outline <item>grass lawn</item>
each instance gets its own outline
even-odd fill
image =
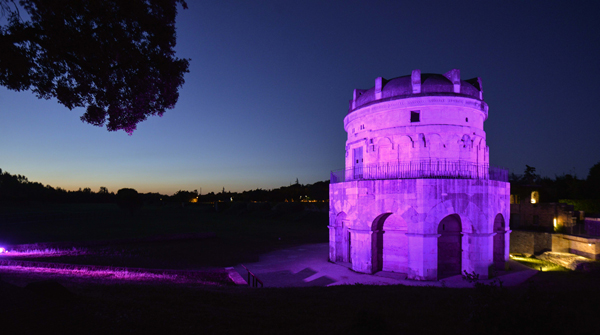
[[[294,245],[328,242],[327,213],[317,212],[283,213],[265,212],[243,213],[215,213],[205,206],[181,206],[144,207],[133,215],[120,210],[114,205],[63,205],[58,207],[42,205],[21,208],[20,222],[0,224],[0,242],[7,244],[26,244],[52,242],[57,244],[42,244],[40,248],[70,248],[73,243],[101,240],[130,239],[205,232],[214,233],[214,237],[198,239],[160,240],[151,242],[119,241],[105,245],[86,247],[80,254],[54,257],[44,257],[42,261],[49,262],[174,269],[200,269],[210,267],[225,267],[247,262],[256,262],[260,254]],[[45,217],[55,218],[48,222]]]
[[[454,289],[437,287],[381,286],[355,286],[253,289],[245,287],[210,285],[182,282],[115,280],[111,278],[70,276],[47,273],[5,271],[0,268],[0,324],[3,333],[121,334],[138,334],[157,333],[180,334],[221,333],[384,334],[486,334],[597,333],[597,307],[600,296],[600,278],[570,271],[551,271],[538,273],[527,283],[518,287],[481,286],[473,289]],[[175,207],[145,208],[131,218],[115,208],[87,206],[88,219],[79,223],[69,220],[0,225],[0,236],[16,243],[33,243],[55,241],[84,241],[135,238],[159,235],[206,232],[215,232],[215,237],[206,239],[128,243],[94,247],[95,258],[85,259],[99,263],[145,264],[176,269],[208,269],[255,261],[261,253],[299,244],[327,242],[327,213],[275,214],[268,212],[238,214],[210,212],[201,207]],[[73,295],[48,290],[45,296],[23,288],[25,284],[53,278],[68,289]],[[52,261],[76,262],[76,255]]]

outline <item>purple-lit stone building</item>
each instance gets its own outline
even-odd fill
[[[427,74],[415,69],[411,75],[391,79],[377,78],[374,87],[366,90],[355,89],[344,124],[348,137],[345,149],[345,170],[332,171],[330,189],[330,244],[329,259],[334,262],[350,263],[353,270],[365,273],[384,271],[406,273],[411,280],[434,280],[466,272],[479,274],[480,278],[487,278],[492,268],[503,269],[508,258],[510,231],[506,220],[510,217],[510,187],[507,170],[489,166],[489,148],[486,143],[484,124],[488,116],[488,105],[484,102],[481,79],[460,80],[460,71],[455,69],[445,74]]]

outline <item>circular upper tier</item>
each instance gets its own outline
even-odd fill
[[[375,86],[367,90],[355,90],[353,99],[350,101],[349,112],[350,112],[373,103],[398,99],[421,96],[459,96],[472,98],[483,101],[483,98],[480,79],[476,78],[465,80],[460,80],[460,74],[459,70],[453,70],[445,74],[439,74],[421,73],[420,70],[414,70],[412,74],[387,80],[383,78],[377,78]]]

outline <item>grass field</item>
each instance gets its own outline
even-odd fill
[[[17,220],[4,224],[0,223],[0,242],[7,245],[40,243],[42,248],[59,246],[68,249],[74,244],[100,240],[118,240],[114,243],[86,248],[90,252],[72,256],[44,257],[44,261],[118,266],[183,269],[231,266],[240,263],[257,261],[260,254],[289,246],[310,243],[328,242],[327,213],[319,212],[279,213],[267,211],[249,213],[216,213],[207,206],[189,206],[183,208],[179,206],[144,207],[133,215],[120,210],[114,204],[103,205],[69,205],[55,206],[41,205],[9,209],[14,213],[18,211],[29,213],[19,215]],[[168,240],[159,238],[179,234],[191,234],[196,233],[215,233],[213,238]],[[158,236],[156,241],[139,243],[130,240]],[[48,242],[66,242],[53,244]],[[124,239],[129,241],[119,243]]]
[[[484,334],[597,333],[597,307],[600,296],[600,278],[569,271],[540,272],[527,283],[518,287],[479,286],[473,289],[455,289],[434,287],[382,286],[348,286],[274,289],[255,289],[225,285],[209,285],[188,281],[105,277],[47,272],[9,271],[0,268],[0,324],[3,333],[62,333],[66,334],[165,333],[197,334],[202,333],[318,333],[340,334],[389,333]],[[50,256],[44,261],[132,266],[154,268],[218,270],[223,267],[253,261],[262,253],[293,245],[327,242],[327,213],[214,213],[202,207],[173,207],[145,208],[132,217],[111,206],[86,206],[62,208],[64,217],[76,212],[83,214],[66,219],[43,222],[22,220],[17,224],[0,225],[0,237],[12,243],[73,242],[119,239],[129,239],[192,233],[214,232],[214,238],[95,245],[86,260],[82,255]],[[23,288],[25,284],[54,278],[73,294],[50,291],[45,296]],[[29,212],[47,216],[51,209],[40,206]],[[18,216],[21,209],[10,209]]]

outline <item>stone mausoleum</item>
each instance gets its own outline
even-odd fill
[[[365,273],[384,271],[405,273],[410,280],[435,280],[467,272],[479,274],[480,278],[488,278],[492,268],[503,269],[509,255],[510,187],[507,170],[490,166],[484,123],[488,116],[488,105],[484,102],[481,78],[461,80],[459,70],[455,69],[443,74],[427,74],[415,69],[411,75],[391,79],[377,78],[374,87],[366,90],[355,89],[344,124],[348,137],[345,149],[345,169],[331,172],[329,233],[330,239],[329,259],[334,262],[349,263],[354,271]]]

